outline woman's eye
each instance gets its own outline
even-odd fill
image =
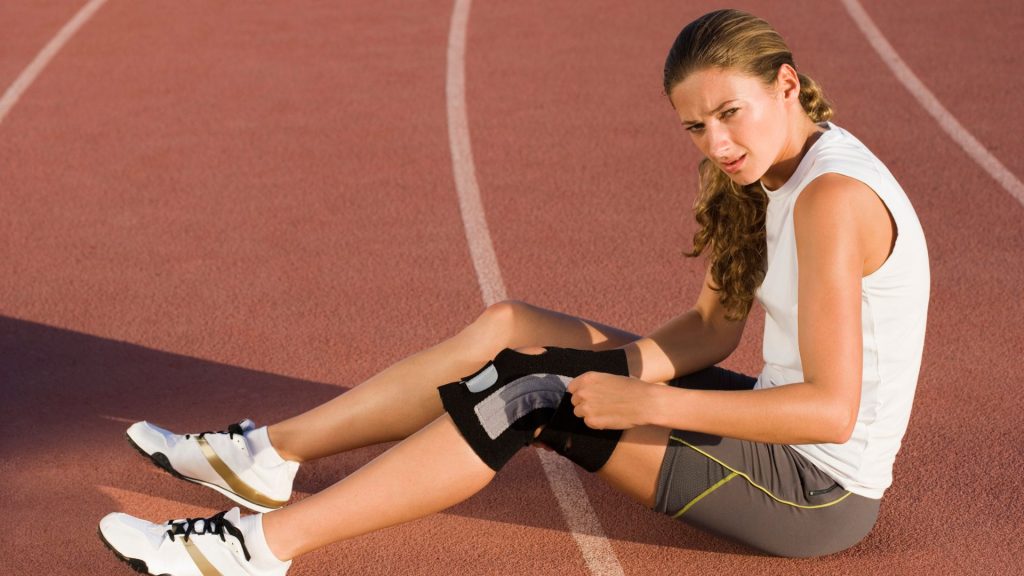
[[[686,128],[687,131],[693,133],[697,133],[703,130],[704,126],[703,124],[694,124]]]
[[[722,117],[725,118],[731,117],[734,113],[738,111],[738,108],[732,108],[727,110],[722,113]]]

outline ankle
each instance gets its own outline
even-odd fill
[[[303,531],[297,531],[287,525],[286,520],[288,508],[260,515],[263,540],[267,550],[276,558],[282,561],[290,562],[299,555],[309,551],[301,540]]]
[[[269,425],[252,432],[252,439],[257,457],[263,456],[272,460],[290,461],[300,463],[305,460],[285,449],[287,435],[281,433],[277,425]]]
[[[247,547],[250,553],[250,562],[257,567],[272,570],[290,564],[291,558],[283,559],[271,548],[267,539],[263,524],[264,514],[255,514],[241,518],[239,527],[245,536]]]

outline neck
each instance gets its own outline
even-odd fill
[[[805,115],[801,115],[794,124],[789,136],[778,159],[761,178],[762,184],[770,190],[775,190],[783,186],[794,173],[800,162],[823,131],[818,125]]]

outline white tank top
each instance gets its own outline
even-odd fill
[[[892,481],[892,467],[908,422],[921,362],[930,290],[930,275],[927,248],[921,225],[908,198],[888,169],[853,135],[828,121],[818,125],[827,129],[812,145],[789,180],[776,191],[765,189],[769,199],[766,216],[767,273],[755,296],[766,311],[763,345],[764,367],[754,388],[767,388],[804,381],[798,343],[797,302],[798,268],[793,213],[798,196],[810,181],[824,173],[837,173],[859,180],[873,189],[890,211],[897,225],[897,238],[892,253],[880,268],[862,279],[863,384],[857,420],[850,440],[843,444],[795,444],[793,448],[837,481],[844,489],[871,498],[880,498]]]

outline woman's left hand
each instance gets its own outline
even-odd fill
[[[572,395],[575,415],[584,419],[587,426],[596,429],[627,429],[646,424],[648,419],[645,409],[648,405],[649,393],[654,385],[635,378],[596,372],[587,372],[572,380],[568,385],[568,390]]]

